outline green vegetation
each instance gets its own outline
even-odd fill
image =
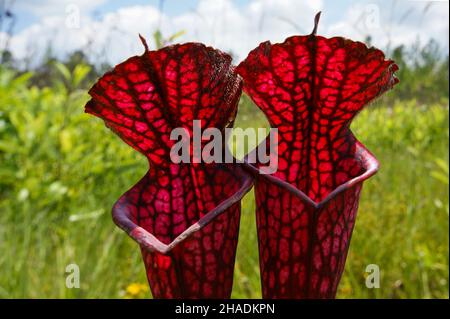
[[[88,98],[85,89],[93,76],[90,67],[82,63],[62,64],[53,62],[47,82],[36,81],[36,73],[18,73],[4,67],[0,68],[0,297],[89,298],[148,297],[144,268],[137,245],[113,224],[110,215],[111,206],[119,196],[137,181],[147,170],[146,160],[105,127],[102,121],[83,113],[83,107]],[[381,168],[378,174],[365,183],[345,273],[338,294],[338,298],[448,298],[449,232],[448,154],[449,142],[448,73],[441,75],[443,68],[435,66],[430,70],[426,81],[434,81],[432,86],[420,85],[417,75],[405,65],[405,87],[374,103],[359,115],[353,124],[354,133],[380,160]],[[233,297],[260,297],[259,271],[253,195],[249,193],[244,200],[235,275]],[[244,96],[241,101],[237,124],[242,127],[267,125],[261,112]],[[81,272],[81,289],[67,289],[65,285],[65,267],[71,263],[79,264]],[[381,289],[368,289],[365,285],[365,269],[368,264],[378,264],[381,270]],[[436,99],[438,81],[447,85]],[[427,100],[425,92],[435,94]],[[416,90],[408,93],[408,84]]]

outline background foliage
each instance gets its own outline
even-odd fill
[[[109,66],[95,66],[88,63],[82,52],[75,52],[62,62],[50,56],[35,70],[26,72],[15,69],[13,59],[4,58],[0,70],[0,298],[22,297],[77,298],[119,297],[134,298],[149,297],[143,265],[137,245],[113,224],[110,215],[111,206],[119,196],[137,181],[147,170],[146,160],[107,129],[101,120],[83,113],[83,107],[88,98],[86,90]],[[345,272],[339,288],[338,298],[448,298],[449,252],[449,160],[448,55],[442,58],[435,42],[425,46],[396,48],[391,55],[399,63],[401,84],[361,113],[352,126],[355,134],[380,160],[382,170],[365,184]],[[260,297],[259,272],[253,194],[248,194],[244,200],[234,284],[233,297]],[[243,95],[236,125],[242,127],[267,125],[263,114]],[[65,266],[71,263],[79,264],[81,271],[81,289],[67,289],[65,285]],[[378,264],[381,270],[381,289],[368,289],[365,285],[365,269],[368,264]],[[155,34],[155,40],[162,45],[161,35]]]

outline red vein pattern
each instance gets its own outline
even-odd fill
[[[240,167],[217,163],[177,164],[170,161],[170,149],[175,143],[169,139],[173,128],[182,127],[193,133],[192,120],[201,120],[203,129],[214,127],[222,130],[233,123],[242,87],[242,81],[231,66],[231,57],[217,50],[195,42],[167,47],[157,51],[147,51],[141,56],[135,56],[116,66],[113,71],[105,74],[89,92],[92,98],[86,106],[86,111],[99,117],[127,143],[147,157],[151,168],[144,177],[118,200],[113,209],[113,220],[140,244],[150,286],[154,298],[229,298],[231,293],[234,264],[240,217],[240,200],[252,185],[252,177]]]
[[[378,166],[376,159],[355,139],[349,128],[352,119],[365,105],[399,82],[393,73],[398,69],[392,60],[385,60],[382,51],[342,38],[326,38],[312,34],[308,36],[293,36],[280,44],[262,43],[238,66],[237,71],[244,79],[244,89],[267,117],[272,127],[278,128],[278,170],[272,175],[256,175],[255,188],[257,220],[263,293],[264,298],[333,298],[343,270],[357,210],[362,181],[375,173]],[[251,170],[258,174],[258,166],[248,164]]]

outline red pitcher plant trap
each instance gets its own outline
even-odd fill
[[[228,54],[198,43],[172,45],[156,51],[145,50],[144,55],[132,57],[105,74],[89,91],[92,98],[86,106],[86,111],[103,119],[107,125],[127,143],[147,157],[150,167],[146,175],[117,201],[113,208],[113,220],[140,245],[150,287],[155,298],[230,298],[240,219],[240,201],[255,182],[256,213],[263,298],[334,298],[343,271],[357,212],[362,183],[378,170],[378,161],[352,134],[349,123],[370,102],[394,86],[398,81],[394,74],[398,67],[379,50],[341,37],[328,38],[317,36],[318,14],[312,34],[305,36],[293,36],[278,44],[263,42],[235,69]],[[225,129],[233,126],[242,87],[266,116],[272,128],[278,128],[277,154],[277,167],[272,174],[262,173],[260,163],[176,163],[170,159],[174,142],[170,137],[172,129],[181,127],[192,133],[194,120],[201,120],[205,128]],[[220,147],[227,148],[225,140]]]
[[[393,73],[398,69],[392,60],[386,60],[381,51],[341,37],[327,38],[315,35],[320,15],[316,15],[314,30],[311,35],[290,37],[280,44],[260,43],[236,69],[245,81],[244,89],[257,105],[266,115],[271,126],[278,128],[278,170],[272,175],[259,174],[258,166],[247,164],[255,174],[255,189],[257,223],[263,298],[333,298],[343,270],[355,220],[362,183],[377,171],[378,163],[374,156],[354,137],[349,127],[352,120],[363,107],[398,82]]]
[[[140,245],[152,293],[155,298],[229,298],[231,294],[235,255],[238,238],[240,215],[240,200],[252,185],[252,177],[239,166],[216,163],[176,164],[171,161],[170,152],[173,141],[169,139],[171,130],[181,126],[192,132],[193,119],[200,119],[209,126],[222,129],[233,124],[242,87],[242,81],[232,68],[230,56],[201,44],[189,43],[171,46],[157,51],[147,51],[141,56],[133,57],[115,67],[113,71],[104,75],[90,91],[92,98],[86,106],[86,111],[99,117],[127,143],[147,157],[150,165],[148,173],[134,186],[120,198],[113,208],[113,218],[117,225],[127,232]]]

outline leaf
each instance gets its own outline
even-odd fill
[[[187,33],[186,32],[185,30],[181,30],[173,34],[168,38],[168,42],[172,42],[178,38],[182,37],[182,36]]]
[[[72,214],[69,216],[69,220],[70,222],[74,222],[91,219],[96,219],[98,218],[105,213],[104,209],[99,209],[88,213],[80,214]]]
[[[87,65],[83,64],[78,64],[74,69],[73,73],[72,86],[73,88],[77,88],[86,77],[89,73],[91,71],[91,67]]]
[[[430,174],[432,177],[446,185],[449,185],[449,178],[448,174],[444,174],[443,172],[439,171],[432,171]]]
[[[156,30],[153,35],[153,36],[155,42],[156,48],[159,49],[163,47],[164,45],[163,37],[161,32],[160,30]]]
[[[448,174],[449,172],[449,163],[443,159],[438,158],[434,160],[436,164],[444,173]]]
[[[12,141],[0,140],[0,151],[7,153],[14,153],[18,151],[20,151],[20,147],[16,143]]]
[[[241,92],[241,81],[231,64],[231,57],[221,52],[197,43],[187,44],[170,46],[157,51],[147,51],[141,56],[131,57],[103,76],[89,92],[92,98],[86,105],[86,111],[103,119],[107,125],[127,143],[147,157],[151,168],[144,177],[118,200],[113,209],[113,217],[116,223],[141,245],[143,256],[152,293],[155,298],[230,298],[240,216],[240,200],[251,187],[251,178],[242,168],[227,164],[214,163],[206,164],[173,163],[169,153],[174,142],[169,139],[173,128],[184,127],[192,136],[194,120],[202,120],[204,128],[217,128],[222,130],[233,122]]]
[[[439,158],[437,158],[436,160],[435,158],[435,162],[436,166],[440,169],[431,171],[430,175],[437,180],[441,182],[446,185],[449,185],[449,166],[448,162],[443,159]]]
[[[392,60],[386,60],[382,51],[341,37],[327,38],[315,35],[319,15],[312,35],[304,36],[293,36],[280,43],[262,42],[237,68],[237,72],[244,78],[244,90],[266,115],[271,126],[278,129],[278,170],[272,175],[257,175],[255,190],[262,283],[264,298],[333,298],[342,273],[354,224],[362,181],[375,173],[378,165],[375,159],[355,138],[349,128],[352,119],[364,106],[399,82],[393,74],[398,69]],[[260,174],[258,163],[254,166],[249,164],[249,168]]]
[[[213,127],[223,129],[234,119],[241,90],[241,83],[231,64],[231,57],[221,52],[197,43],[188,44],[171,46],[157,51],[150,51],[142,56],[133,57],[115,67],[114,71],[104,75],[92,88],[89,93],[93,98],[86,104],[86,112],[103,118],[107,126],[120,136],[124,141],[149,158],[150,162],[157,167],[167,168],[171,162],[170,151],[175,142],[170,139],[171,130],[181,126],[186,128],[192,137],[194,119],[204,122],[203,130]]]
[[[20,87],[26,85],[29,80],[33,75],[33,73],[31,72],[26,72],[18,76],[11,82],[13,87]]]
[[[53,64],[58,71],[61,76],[62,76],[66,83],[71,83],[71,78],[72,78],[70,70],[63,64],[59,62],[54,62],[54,64]]]
[[[59,137],[59,141],[61,146],[61,148],[64,153],[68,153],[72,150],[73,146],[72,135],[70,131],[68,130],[62,130],[60,133]]]

